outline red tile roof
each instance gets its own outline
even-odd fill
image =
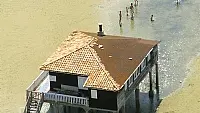
[[[64,72],[75,73],[79,74],[88,75],[88,79],[86,81],[84,85],[85,87],[89,87],[107,90],[114,91],[120,90],[121,87],[131,74],[137,67],[150,50],[156,45],[158,44],[158,41],[147,40],[135,38],[115,36],[111,36],[107,35],[103,37],[98,37],[96,33],[80,32],[73,32],[61,45],[51,57],[47,59],[47,61],[39,68],[42,70],[47,70]],[[132,60],[128,59],[132,57]]]

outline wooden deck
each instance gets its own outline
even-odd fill
[[[84,97],[73,96],[69,95],[60,94],[49,92],[44,92],[36,91],[36,90],[41,83],[48,77],[48,72],[44,71],[43,70],[40,74],[27,89],[26,92],[26,103],[24,111],[24,113],[40,113],[40,112],[43,102],[50,102],[48,103],[55,102],[53,103],[58,102],[68,104],[74,105],[82,107],[88,107],[89,105],[89,99]]]

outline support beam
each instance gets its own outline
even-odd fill
[[[78,113],[82,113],[82,108],[78,107],[77,110],[78,108]]]
[[[150,85],[149,96],[151,98],[153,98],[154,94],[153,90],[152,86],[153,88],[152,83],[152,69],[150,69],[149,74],[149,81]]]
[[[85,111],[85,113],[89,113],[89,109],[84,109]]]
[[[126,113],[125,104],[124,102],[123,109],[123,113]]]
[[[136,108],[136,113],[140,113],[140,107],[139,94],[139,83],[137,87],[135,90],[135,94]]]
[[[58,113],[59,113],[59,107],[58,103],[55,103],[54,108],[55,108],[55,112]]]
[[[72,107],[68,106],[68,113],[71,113],[71,108]]]
[[[64,113],[68,113],[67,110],[66,105],[62,106],[64,107]]]
[[[159,82],[158,69],[158,63],[154,64],[156,65],[156,92],[158,96],[158,100],[159,98]]]

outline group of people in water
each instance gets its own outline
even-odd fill
[[[126,7],[126,12],[127,14],[125,15],[129,16],[129,9],[130,11],[131,20],[133,20],[134,19],[134,5],[136,7],[138,6],[138,0],[135,0],[135,2],[133,7],[133,3],[131,3],[129,7]],[[119,11],[119,24],[121,28],[122,26],[122,11]],[[153,16],[152,14],[151,17],[151,21],[154,21]]]
[[[135,19],[134,18],[134,6],[137,7],[138,5],[138,0],[134,0],[135,2],[133,7],[133,3],[131,3],[129,7],[126,7],[126,15],[129,16],[129,9],[130,11],[131,20]],[[119,11],[119,24],[121,28],[122,26],[122,11]],[[151,15],[150,20],[152,23],[154,21],[154,17],[155,16]],[[177,0],[175,1],[177,5],[179,5],[181,0]]]
[[[126,12],[127,14],[125,15],[129,16],[129,8],[130,10],[131,20],[135,19],[134,18],[134,7],[132,2],[131,5],[128,7],[126,7]],[[120,28],[122,25],[122,21],[121,23],[122,17],[122,11],[119,11],[119,22]],[[135,5],[134,3],[135,7],[138,6],[138,0],[135,0]]]

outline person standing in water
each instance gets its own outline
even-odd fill
[[[121,20],[122,18],[122,14],[120,10],[119,15],[119,24],[121,28],[122,24]]]
[[[134,11],[132,10],[134,10],[133,3],[131,3],[130,10]]]
[[[131,18],[133,21],[134,14],[134,10],[133,3],[131,3],[130,10]]]
[[[126,12],[128,17],[128,7],[126,7]]]
[[[176,0],[177,5],[179,5],[180,4],[180,0]]]
[[[131,11],[131,20],[135,19],[134,18],[134,13],[135,12]]]
[[[133,5],[138,6],[138,0],[134,0],[135,2],[135,4]]]
[[[152,14],[151,16],[151,19],[150,19],[152,23],[154,20],[154,18]]]

